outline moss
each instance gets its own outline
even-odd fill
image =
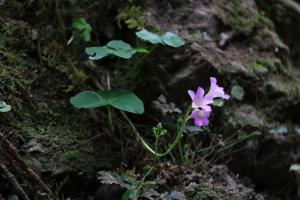
[[[235,195],[231,197],[227,195],[225,190],[224,189],[213,186],[211,183],[205,182],[200,185],[198,191],[194,197],[193,196],[193,200],[241,200],[242,198],[238,196],[235,196]]]
[[[41,32],[39,39],[39,45],[32,35],[34,31],[28,24],[21,21],[9,19],[5,20],[0,17],[0,22],[6,21],[0,25],[0,98],[12,106],[11,112],[1,115],[0,122],[0,130],[6,133],[12,132],[11,138],[16,144],[21,143],[26,143],[29,139],[34,138],[40,143],[44,152],[33,156],[38,157],[45,168],[54,170],[58,167],[76,169],[82,168],[82,158],[86,159],[83,163],[92,163],[90,167],[86,167],[85,171],[94,169],[94,167],[99,167],[108,166],[112,161],[106,158],[101,159],[90,156],[94,153],[81,153],[81,158],[71,162],[67,155],[75,155],[67,152],[72,152],[75,146],[92,137],[94,124],[86,117],[82,116],[82,111],[77,111],[70,106],[68,98],[71,94],[65,92],[80,84],[84,87],[89,87],[82,84],[87,77],[81,67],[81,63],[75,57],[71,48],[65,48],[65,43],[55,39],[55,30],[47,32],[47,28],[40,30]],[[88,145],[83,145],[80,149],[90,146],[90,142]]]
[[[240,0],[234,0],[232,1],[226,5],[221,5],[219,6],[217,14],[221,19],[224,23],[241,32],[245,34],[251,33],[255,27],[262,26],[266,26],[271,29],[274,29],[274,25],[273,25],[272,21],[267,18],[261,13],[256,10],[257,9],[246,7],[245,4]]]
[[[250,62],[249,62],[248,66],[253,70],[258,73],[266,73],[270,71],[271,72],[275,72],[277,68],[277,67],[274,62],[274,60],[270,59],[263,58],[259,57],[256,58]]]
[[[133,29],[137,28],[138,29],[145,27],[145,25],[146,17],[150,14],[147,12],[143,11],[141,7],[137,6],[128,6],[123,8],[118,11],[119,12],[116,18],[118,22],[119,27],[121,27],[121,21],[124,21],[128,28]]]
[[[60,158],[61,163],[63,164],[65,168],[76,171],[87,172],[87,173],[96,172],[97,169],[104,168],[109,168],[111,167],[113,162],[117,162],[112,159],[106,158],[97,157],[93,152],[87,153],[89,152],[87,152],[76,150],[68,150],[61,155]]]

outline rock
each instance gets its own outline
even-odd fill
[[[123,194],[126,190],[127,189],[122,188],[118,185],[114,184],[106,184],[99,186],[96,192],[95,196],[95,200],[120,200]]]

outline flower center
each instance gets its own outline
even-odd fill
[[[200,106],[200,102],[201,101],[197,100],[194,102],[196,106]]]
[[[202,118],[203,117],[203,113],[204,112],[200,111],[196,114],[200,117],[198,118]]]

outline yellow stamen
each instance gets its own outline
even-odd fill
[[[197,113],[200,118],[204,116],[203,115],[202,111],[200,111]]]

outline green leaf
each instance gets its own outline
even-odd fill
[[[7,106],[6,102],[0,100],[0,108],[6,107]]]
[[[121,176],[121,177],[123,181],[132,184],[130,185],[135,185],[133,184],[137,182],[137,181],[135,177],[129,176],[125,174],[124,174],[122,175]]]
[[[90,55],[89,56],[89,59],[93,60],[97,60],[105,57],[108,55],[108,52],[106,47],[87,47],[85,50],[86,54]]]
[[[107,184],[115,184],[119,185],[124,188],[128,189],[132,186],[124,182],[120,176],[116,175],[112,175],[111,172],[104,171],[100,171],[99,173],[98,171],[98,175],[97,179],[98,179],[102,182],[100,183]]]
[[[79,18],[74,21],[72,25],[73,27],[74,28],[82,32],[81,33],[80,35],[83,40],[88,42],[89,41],[91,40],[91,34],[92,28],[89,23],[88,24],[84,18]]]
[[[100,91],[98,92],[102,98],[104,98],[108,104],[118,109],[137,114],[141,114],[144,113],[144,105],[142,101],[133,93],[131,91],[125,90],[119,89],[121,90],[107,91]]]
[[[131,47],[131,45],[120,40],[112,40],[114,41],[110,41],[106,46],[107,46],[107,51],[112,54],[119,57],[127,59],[131,58],[136,52],[136,50],[135,49]]]
[[[138,198],[138,190],[136,189],[130,189],[126,191],[122,196],[122,200],[137,200]]]
[[[224,103],[223,99],[217,99],[213,100],[213,105],[218,107],[222,107],[224,104]]]
[[[245,92],[243,88],[242,87],[238,85],[234,85],[231,90],[231,97],[232,95],[235,99],[240,100],[242,100],[244,96]]]
[[[19,200],[18,196],[14,195],[13,195],[9,197],[8,200]]]
[[[0,100],[0,112],[9,112],[11,110],[11,106],[9,105],[5,102]]]
[[[102,59],[103,58],[109,55],[115,55],[115,56],[127,59],[131,58],[136,52],[136,49],[132,48],[131,45],[120,40],[111,40],[106,46],[96,47],[89,47],[85,49],[85,52],[89,55],[89,59],[94,60]]]
[[[4,101],[0,101],[0,112],[9,112],[11,110],[11,106],[9,105]]]
[[[128,50],[132,49],[131,45],[121,40],[113,40],[109,42],[109,44],[108,42],[106,46],[109,48],[115,49],[118,50]]]
[[[6,105],[5,107],[0,108],[0,112],[9,112],[11,110],[11,106],[10,105]]]
[[[289,171],[293,171],[299,173],[300,171],[300,165],[298,164],[292,164],[290,167]]]
[[[185,44],[185,41],[177,35],[173,33],[169,32],[165,33],[162,37],[163,42],[168,45],[176,48],[181,46]]]
[[[125,90],[111,90],[107,91],[97,91],[99,92],[87,91],[81,92],[76,95],[70,99],[71,104],[75,107],[79,109],[82,108],[92,108],[110,105],[118,109],[137,114],[142,114],[144,111],[144,105],[142,101],[133,93],[131,91]]]
[[[149,53],[149,50],[148,50],[144,48],[138,48],[137,47],[136,52],[141,53],[145,53],[145,54]]]
[[[189,125],[190,126],[186,126],[185,131],[189,132],[190,133],[196,133],[203,132],[203,129],[202,128],[197,126]]]
[[[153,44],[163,43],[162,42],[162,40],[160,36],[154,33],[150,32],[145,29],[141,29],[143,30],[136,32],[137,37],[138,37],[143,40],[147,41]]]
[[[91,91],[85,91],[79,93],[70,99],[71,104],[75,107],[79,109],[82,108],[93,108],[107,105],[108,104],[98,93]]]

